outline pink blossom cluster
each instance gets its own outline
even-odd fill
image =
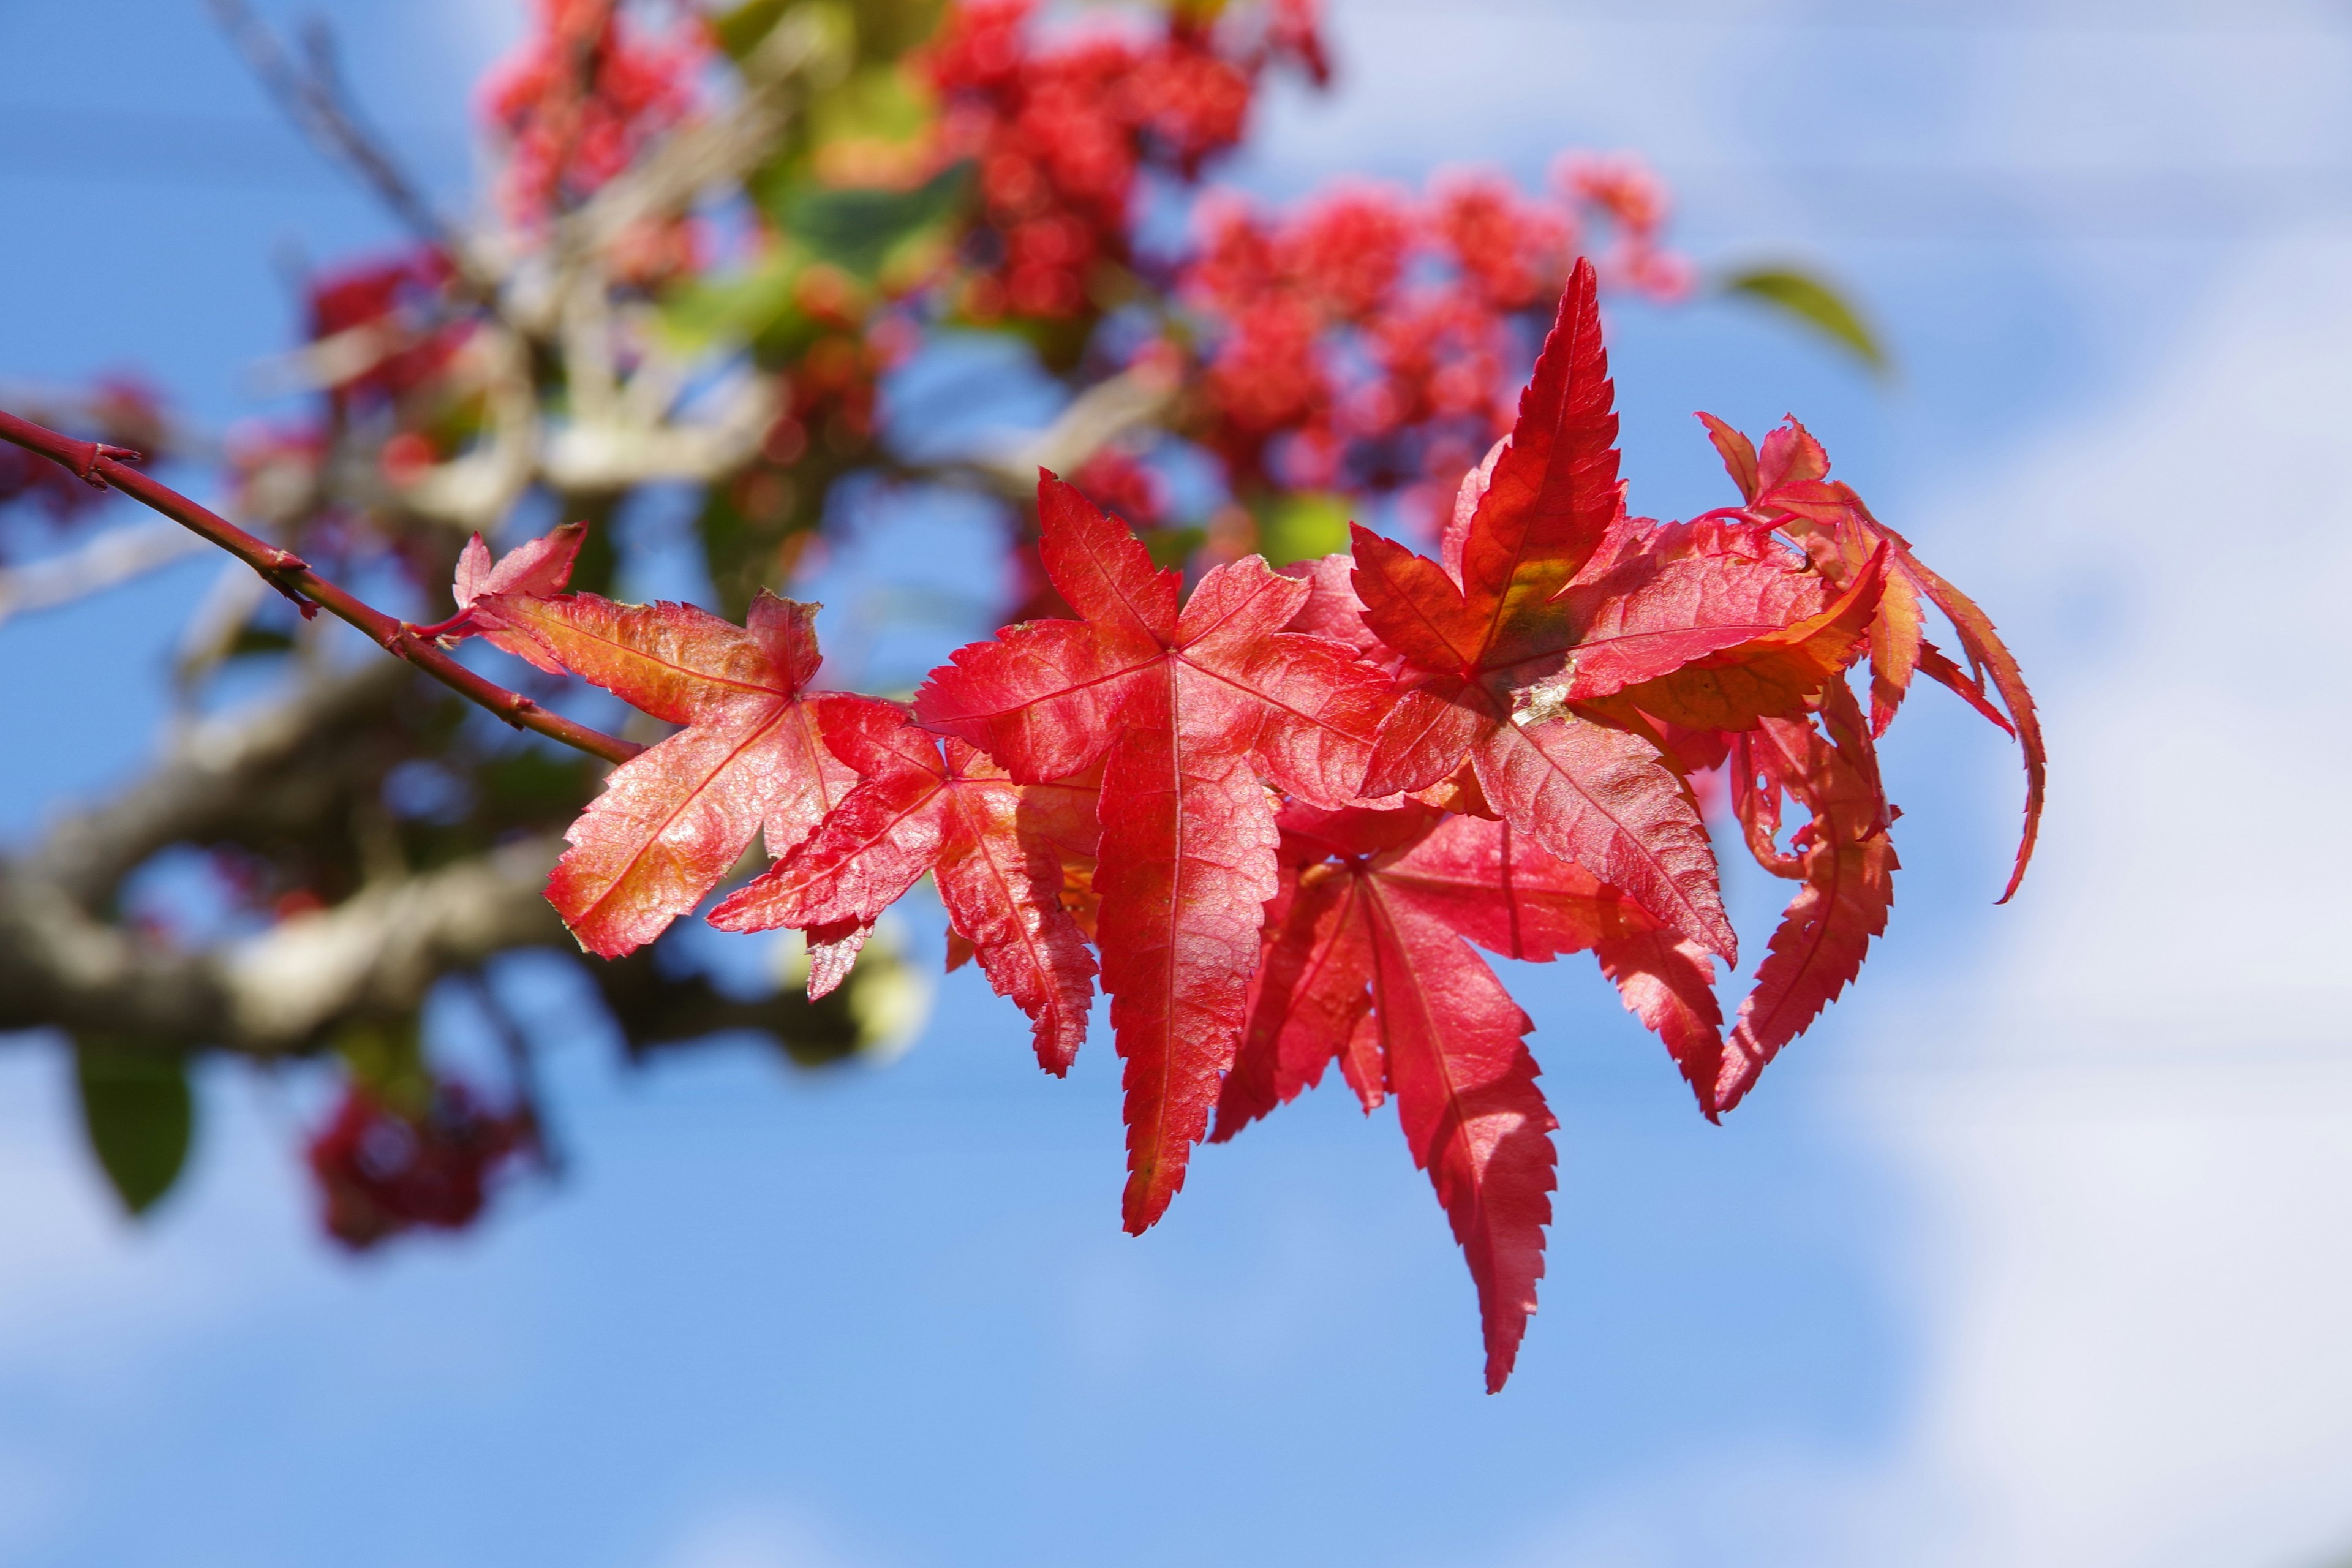
[[[1077,317],[1102,304],[1104,268],[1129,261],[1139,180],[1152,170],[1190,182],[1206,159],[1241,141],[1258,79],[1270,65],[1287,60],[1319,77],[1326,70],[1312,0],[1288,0],[1256,17],[1259,26],[1203,26],[1178,8],[1149,37],[1094,29],[1056,44],[1040,43],[1031,21],[1035,0],[973,0],[952,8],[928,56],[929,75],[944,100],[940,142],[943,158],[971,158],[977,169],[984,229],[960,302],[965,314],[982,321],[1010,315],[1054,320]]]
[[[1204,342],[1194,434],[1222,459],[1234,486],[1413,491],[1427,510],[1509,423],[1511,393],[1533,352],[1537,312],[1556,296],[1578,254],[1597,249],[1612,281],[1659,300],[1679,300],[1691,287],[1689,264],[1661,242],[1667,205],[1661,184],[1632,159],[1562,158],[1549,195],[1527,196],[1497,174],[1455,174],[1438,177],[1423,198],[1388,185],[1352,182],[1273,214],[1220,192],[1201,203],[1199,250],[1181,271],[1181,297],[1200,320]]]

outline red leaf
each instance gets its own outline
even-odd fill
[[[1960,669],[1933,644],[1923,640],[1919,646],[1917,668],[1962,698],[1974,710],[2013,738],[2016,732],[2008,717],[1989,700],[1980,679]]]
[[[1746,500],[1753,502],[1759,492],[1759,466],[1756,448],[1746,436],[1713,415],[1702,412],[1696,416],[1702,421],[1729,475]]]
[[[1511,1372],[1543,1271],[1543,1228],[1549,1223],[1556,1157],[1549,1134],[1557,1126],[1535,1082],[1538,1071],[1522,1039],[1533,1026],[1483,963],[1454,934],[1385,898],[1379,878],[1369,878],[1367,904],[1374,950],[1375,1009],[1400,1121],[1417,1166],[1428,1171],[1477,1285],[1486,1347],[1487,1392],[1498,1392]]]
[[[789,857],[719,904],[709,923],[728,931],[803,928],[811,933],[813,997],[819,992],[818,932],[853,925],[864,930],[926,871],[933,873],[954,932],[970,943],[994,987],[1030,1016],[1041,1066],[1065,1074],[1084,1037],[1096,965],[1076,927],[1059,901],[1063,868],[1056,845],[1023,812],[1024,791],[971,747],[951,740],[943,762],[937,740],[908,724],[898,710],[877,703],[828,715],[827,742],[866,777]]]
[[[766,872],[723,900],[709,917],[719,929],[741,931],[790,928],[804,931],[845,921],[871,921],[930,869],[941,848],[948,777],[934,738],[907,723],[903,714],[885,704],[840,714],[825,733],[830,750],[865,776],[810,835]]]
[[[1751,742],[1777,776],[1811,810],[1811,822],[1797,834],[1804,885],[1789,906],[1738,1016],[1715,1089],[1713,1110],[1728,1110],[1742,1099],[1766,1064],[1809,1025],[1858,973],[1871,939],[1883,933],[1893,898],[1892,877],[1898,867],[1872,766],[1845,744],[1832,746],[1806,721],[1765,720]]]
[[[1753,499],[1753,512],[1804,541],[1826,571],[1841,580],[1860,569],[1874,552],[1888,551],[1885,571],[1905,584],[1890,592],[1873,627],[1874,730],[1883,731],[1907,684],[1908,660],[1926,658],[1914,624],[1922,595],[1952,623],[1974,671],[1990,674],[2009,715],[2006,721],[1989,712],[1979,679],[1972,694],[1956,680],[1944,681],[2019,741],[2027,780],[2023,828],[2013,870],[1999,902],[2015,895],[2032,855],[2046,793],[2047,758],[2036,708],[2019,665],[1987,616],[1970,597],[1921,563],[1902,535],[1877,521],[1849,486],[1827,480],[1829,462],[1820,445],[1792,418],[1767,437],[1761,465],[1761,492]]]
[[[1039,800],[1052,786],[1019,786],[979,752],[953,739],[946,745],[954,770],[953,818],[933,873],[953,928],[971,941],[992,986],[1032,1018],[1034,1044],[1041,1065],[1059,1077],[1066,1072],[1085,1037],[1097,966],[1082,934],[1060,901],[1062,863]]]
[[[1479,465],[1466,473],[1458,489],[1454,510],[1443,532],[1440,558],[1448,575],[1458,584],[1462,581],[1462,552],[1478,506],[1492,481],[1495,468],[1509,443],[1508,436],[1496,440]]]
[[[1220,1094],[1212,1142],[1222,1142],[1319,1081],[1326,1068],[1343,1053],[1371,1005],[1367,979],[1370,958],[1357,879],[1319,865],[1302,888],[1297,868],[1285,868],[1281,894],[1267,905],[1264,954],[1252,987],[1248,1025]],[[1375,1071],[1367,1110],[1378,1102],[1381,1079]]]
[[[1655,743],[1649,714],[1697,732],[1748,727],[1761,712],[1801,712],[1855,655],[1878,601],[1877,570],[1864,570],[1832,601],[1819,575],[1783,557],[1757,520],[1656,527],[1626,516],[1617,479],[1611,395],[1589,268],[1570,286],[1509,440],[1491,459],[1491,476],[1466,479],[1457,510],[1460,576],[1359,529],[1353,584],[1367,625],[1411,669],[1378,738],[1363,790],[1371,798],[1434,789],[1469,755],[1485,804],[1538,845],[1623,889],[1660,922],[1729,960],[1737,944],[1721,906],[1711,847],[1685,780]],[[1809,448],[1790,436],[1770,450],[1773,474],[1806,472]]]
[[[550,597],[563,592],[585,537],[587,523],[576,521],[563,525],[515,549],[493,566],[489,549],[477,531],[460,553],[452,592],[458,615],[440,627],[420,628],[428,634],[477,629],[492,644],[551,673],[561,673],[562,667],[552,660],[530,634],[490,625],[478,626],[467,613],[485,594]]]
[[[1643,552],[1598,581],[1570,589],[1564,601],[1577,631],[1564,696],[1578,700],[1601,697],[1681,669],[1696,661],[1779,635],[1820,612],[1824,596],[1822,579],[1785,559],[1759,559],[1724,552],[1675,557]]]
[[[1884,575],[1884,590],[1876,616],[1869,627],[1872,670],[1872,726],[1874,736],[1884,736],[1907,693],[1911,680],[1928,648],[1923,638],[1924,616],[1917,592],[1906,575],[1893,574]],[[1995,720],[2005,731],[2010,729],[2006,720],[1995,715]],[[1979,693],[1979,711],[1985,711]]]
[[[478,532],[473,534],[461,554],[456,571],[453,593],[457,609],[466,610],[482,595],[496,594],[552,597],[564,590],[585,536],[587,523],[579,521],[561,526],[516,548],[493,566],[489,550]]]
[[[2046,793],[2047,761],[2038,712],[2019,665],[1996,631],[1991,620],[1968,595],[1916,561],[1904,546],[1897,556],[1897,564],[1952,623],[1973,666],[1990,673],[2013,723],[2013,732],[2021,746],[2027,780],[2024,822],[2012,873],[1999,901],[2005,902],[2016,894],[2034,850]]]
[[[812,928],[805,932],[810,969],[806,988],[808,998],[814,1002],[828,994],[845,980],[874,928],[872,921],[849,920]]]
[[[1452,578],[1436,563],[1360,526],[1351,526],[1354,568],[1352,584],[1364,620],[1396,652],[1423,669],[1473,673],[1481,668],[1487,628]]]
[[[1692,731],[1747,731],[1764,716],[1795,717],[1811,708],[1859,654],[1874,623],[1885,579],[1883,552],[1866,563],[1834,600],[1815,612],[1730,647],[1696,657],[1682,668],[1622,689],[1622,699],[1636,709]]]
[[[1769,492],[1788,486],[1823,479],[1829,471],[1830,463],[1821,445],[1791,416],[1766,436],[1758,467],[1758,493]]]
[[[547,895],[586,950],[607,958],[633,952],[697,904],[736,863],[754,831],[762,831],[772,856],[789,852],[856,783],[856,773],[830,755],[820,736],[818,714],[827,707],[871,703],[869,698],[803,692],[820,660],[813,628],[814,608],[761,593],[742,628],[685,604],[626,605],[590,595],[542,599],[484,594],[471,606],[478,623],[528,637],[546,657],[660,719],[688,726],[612,772],[605,790],[567,832],[571,846],[551,875]]]
[[[1575,864],[1547,854],[1505,823],[1464,816],[1438,819],[1423,812],[1424,835],[1379,868],[1389,893],[1501,956],[1541,963],[1606,942],[1654,931],[1658,924],[1632,900]]]
[[[1596,946],[1596,955],[1603,971],[1617,987],[1625,1006],[1661,1039],[1698,1099],[1700,1108],[1711,1121],[1718,1120],[1717,1088],[1723,1077],[1722,1009],[1714,991],[1713,961],[1703,949],[1660,930],[1602,940]]]
[[[1497,721],[1480,700],[1478,688],[1458,677],[1440,677],[1402,690],[1378,731],[1363,786],[1367,797],[1378,798],[1402,791],[1425,791],[1461,767],[1472,746]]]
[[[1622,508],[1612,397],[1597,307],[1597,274],[1589,259],[1579,260],[1519,407],[1509,442],[1498,456],[1463,542],[1460,582],[1469,607],[1488,628],[1481,662],[1496,666],[1528,656],[1515,649],[1531,617],[1576,575]]]
[[[1366,624],[1351,582],[1352,556],[1341,552],[1285,565],[1279,573],[1308,584],[1308,597],[1284,629],[1317,637],[1344,646],[1360,658],[1377,664],[1391,657],[1386,647]]]
[[[1042,784],[1102,763],[1097,927],[1117,1045],[1125,1060],[1129,1179],[1123,1206],[1129,1230],[1147,1228],[1181,1185],[1191,1145],[1201,1139],[1244,1024],[1264,904],[1278,891],[1272,785],[1307,801],[1338,807],[1360,792],[1376,728],[1390,701],[1390,680],[1333,641],[1283,630],[1310,596],[1307,583],[1275,574],[1255,556],[1209,572],[1179,612],[1177,574],[1155,570],[1139,541],[1050,474],[1040,479],[1041,557],[1055,586],[1086,620],[1029,622],[960,651],[917,694],[922,722],[984,749],[1023,784]]]
[[[1522,1037],[1533,1026],[1454,928],[1457,917],[1493,935],[1495,902],[1511,898],[1494,849],[1508,841],[1508,828],[1410,806],[1395,812],[1287,810],[1284,843],[1285,889],[1270,912],[1265,964],[1253,991],[1249,1036],[1219,1106],[1219,1139],[1314,1083],[1336,1055],[1370,1108],[1383,1075],[1416,1164],[1429,1173],[1479,1290],[1490,1393],[1508,1377],[1535,1297],[1555,1180],[1550,1117]],[[1612,910],[1644,926],[1643,917],[1586,879],[1590,921],[1606,924]]]
[[[1729,962],[1736,962],[1737,941],[1720,901],[1714,855],[1703,823],[1682,782],[1648,740],[1572,714],[1523,724],[1494,724],[1472,749],[1472,758],[1484,795],[1508,822],[1554,855],[1580,864],[1601,880],[1625,892],[1651,915]]]
[[[1383,888],[1489,950],[1508,957],[1544,963],[1565,953],[1592,949],[1631,1012],[1660,1037],[1712,1116],[1712,1091],[1720,1070],[1722,1014],[1713,993],[1713,963],[1704,950],[1666,931],[1635,904],[1578,866],[1549,855],[1502,823],[1456,817],[1444,823],[1408,853],[1382,867]]]
[[[1104,774],[1102,853],[1094,881],[1101,899],[1097,927],[1115,1038],[1124,1061],[1129,1179],[1122,1207],[1126,1227],[1137,1234],[1156,1221],[1182,1183],[1191,1145],[1202,1138],[1244,1019],[1248,982],[1256,961],[1263,905],[1276,894],[1274,808],[1264,789],[1243,762],[1194,759],[1177,735],[1173,701],[1157,714],[1139,702],[1121,716],[1135,724],[1114,743]]]

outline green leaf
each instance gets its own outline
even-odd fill
[[[1288,492],[1256,503],[1260,552],[1275,566],[1345,551],[1349,548],[1348,527],[1353,513],[1348,499],[1328,492]]]
[[[1726,277],[1719,285],[1721,293],[1751,298],[1808,326],[1860,359],[1874,374],[1890,374],[1892,364],[1874,333],[1837,289],[1811,274],[1790,268],[1759,268]]]
[[[746,58],[767,35],[788,8],[787,0],[751,0],[722,11],[709,18],[711,30],[722,51],[738,63]]]
[[[804,259],[787,248],[746,275],[715,281],[698,279],[672,291],[662,303],[662,326],[683,349],[698,350],[720,340],[746,340],[757,337],[793,310],[793,287]]]
[[[866,188],[837,188],[798,183],[786,189],[776,202],[775,216],[784,231],[817,258],[868,279],[877,276],[896,247],[956,211],[964,202],[971,184],[970,164],[961,163],[943,171],[919,187],[908,191]]]
[[[228,657],[278,654],[291,651],[294,646],[293,635],[285,629],[248,623],[238,630],[226,650]]]
[[[879,62],[856,68],[812,100],[807,110],[808,141],[813,147],[842,140],[877,141],[912,150],[915,142],[933,125],[937,111],[936,96],[922,77],[907,71],[895,53]],[[862,16],[859,41],[862,54],[872,40],[872,30],[863,25],[867,18]]]
[[[418,1013],[389,1017],[358,1016],[337,1025],[327,1044],[341,1060],[351,1080],[388,1108],[411,1118],[423,1118],[433,1103],[436,1078],[425,1057]]]
[[[184,1167],[192,1140],[194,1105],[183,1058],[173,1051],[126,1043],[85,1038],[76,1044],[77,1079],[85,1129],[93,1152],[114,1190],[132,1215],[142,1215],[170,1190]]]
[[[1166,568],[1182,568],[1207,540],[1206,530],[1196,526],[1175,527],[1162,526],[1140,531],[1138,535],[1156,566]]]

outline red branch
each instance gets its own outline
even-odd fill
[[[139,456],[123,448],[74,439],[0,410],[0,437],[52,459],[96,488],[111,487],[178,522],[241,560],[310,614],[321,607],[361,630],[383,647],[509,722],[616,763],[635,756],[644,747],[551,713],[528,697],[499,686],[464,666],[407,623],[390,616],[316,574],[299,556],[261,540],[121,461]]]

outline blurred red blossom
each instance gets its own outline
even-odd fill
[[[1527,196],[1498,174],[1460,171],[1437,176],[1424,200],[1392,186],[1349,181],[1282,211],[1267,212],[1225,192],[1205,195],[1196,212],[1197,249],[1181,268],[1178,286],[1205,343],[1190,433],[1221,459],[1235,489],[1296,487],[1405,494],[1412,510],[1431,521],[1452,484],[1505,427],[1547,303],[1556,297],[1588,235],[1604,227],[1614,235],[1608,262],[1619,284],[1661,299],[1678,298],[1689,289],[1689,266],[1663,247],[1664,190],[1640,164],[1618,159],[1563,163],[1558,196]]]
[[[98,378],[59,419],[89,439],[149,455],[160,454],[168,443],[162,397],[136,375],[116,374]],[[0,444],[0,508],[22,501],[40,510],[50,522],[62,525],[79,521],[104,499],[107,491],[84,482],[66,468],[16,446]]]
[[[509,220],[528,229],[593,192],[629,166],[650,140],[688,118],[697,104],[696,76],[709,50],[700,26],[682,23],[660,37],[651,37],[631,22],[616,0],[536,0],[534,26],[516,51],[491,70],[481,95],[485,117],[508,142],[509,161],[502,197]]]
[[[307,1156],[324,1201],[323,1224],[332,1238],[355,1250],[366,1249],[404,1232],[420,1227],[459,1229],[470,1225],[484,1209],[489,1182],[499,1170],[531,1144],[531,1121],[526,1110],[492,1111],[463,1083],[446,1079],[434,1085],[422,1111],[404,1113],[364,1087],[352,1086],[329,1122],[312,1138]]]
[[[1138,177],[1151,170],[1190,182],[1207,159],[1239,143],[1260,76],[1275,62],[1291,61],[1319,77],[1325,69],[1313,5],[1289,0],[1252,37],[1242,27],[1204,26],[1178,9],[1150,37],[1095,26],[1059,41],[1040,44],[1030,32],[1034,0],[980,0],[952,8],[926,59],[929,80],[944,100],[939,143],[944,158],[971,160],[978,172],[984,235],[962,297],[965,312],[982,321],[1007,313],[1054,320],[1078,316],[1106,291],[1101,268],[1130,262]]]
[[[320,274],[310,281],[308,291],[310,338],[319,346],[312,358],[312,377],[325,387],[334,411],[404,398],[442,371],[465,341],[469,325],[450,316],[446,294],[455,271],[439,250],[420,247],[407,252],[345,266]]]

